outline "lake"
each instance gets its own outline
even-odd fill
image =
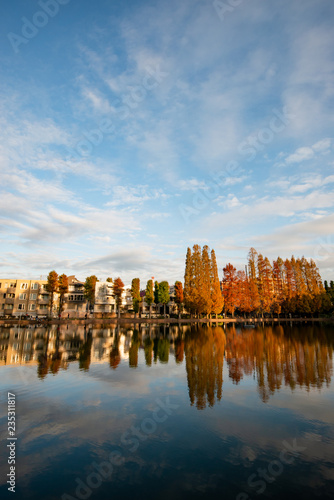
[[[12,443],[15,456],[15,498],[20,499],[150,499],[231,499],[242,500],[258,498],[285,499],[334,498],[334,413],[333,366],[334,326],[321,323],[280,324],[251,327],[229,324],[222,326],[192,325],[132,325],[95,328],[68,324],[58,326],[0,327],[1,443],[1,498],[12,498],[5,479],[10,467],[7,462],[11,448],[5,444]],[[16,424],[15,441],[8,440],[7,425],[8,392],[14,395]]]

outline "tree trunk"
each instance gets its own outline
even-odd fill
[[[149,306],[149,319],[151,319],[151,303]]]

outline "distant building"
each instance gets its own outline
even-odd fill
[[[7,316],[18,317],[27,315],[34,316],[43,316],[48,314],[50,295],[46,290],[47,280],[7,279],[0,279],[0,316]],[[57,304],[57,296],[55,296],[54,305],[54,310],[56,310]]]
[[[116,313],[117,309],[116,300],[113,294],[113,283],[106,281],[97,281],[95,287],[95,298],[94,313]],[[124,289],[122,294],[121,301],[121,310],[127,310],[129,306],[129,291]]]
[[[62,317],[70,316],[71,317],[84,317],[87,311],[87,307],[88,305],[84,295],[84,282],[79,281],[74,275],[68,276],[68,292],[69,293],[65,294],[62,313]]]

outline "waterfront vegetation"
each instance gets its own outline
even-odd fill
[[[141,292],[139,278],[133,278],[131,287],[132,309],[136,316],[145,301],[149,308],[151,318],[151,306],[153,302],[157,305],[163,305],[166,316],[166,306],[171,300],[177,305],[180,318],[182,313],[188,313],[196,318],[218,316],[269,317],[290,317],[294,315],[304,317],[317,317],[321,314],[326,315],[333,313],[334,307],[334,282],[323,282],[318,268],[312,259],[290,257],[283,260],[280,256],[271,263],[268,258],[257,252],[254,248],[250,249],[245,270],[237,270],[231,263],[227,263],[223,269],[223,278],[219,280],[218,270],[215,252],[206,245],[202,248],[198,245],[194,245],[192,250],[188,247],[185,262],[184,286],[181,281],[175,281],[172,298],[169,292],[169,285],[167,281],[155,281],[153,290],[153,279],[148,280],[145,291]],[[86,300],[93,306],[95,301],[95,285],[98,280],[96,276],[88,276],[84,284]],[[109,282],[113,283],[114,295],[117,299],[118,316],[120,316],[120,298],[125,286],[119,276],[114,281],[108,277]],[[53,271],[48,275],[48,289],[51,293],[50,308],[53,300],[53,292],[60,290],[60,281],[56,281],[58,274]],[[62,293],[66,290],[63,284]]]

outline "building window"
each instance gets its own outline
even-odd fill
[[[35,293],[31,293],[30,296],[30,300],[36,300],[37,296],[37,294]]]
[[[27,283],[21,283],[21,287],[19,288],[23,289],[27,289],[28,285]]]
[[[47,310],[47,305],[45,305],[41,304],[40,306],[40,310]]]
[[[25,310],[25,304],[23,303],[19,303],[18,306],[18,310]]]
[[[34,311],[36,307],[36,305],[34,304],[29,304],[29,309],[30,311]]]
[[[38,288],[38,283],[32,283],[31,286],[32,291],[33,290],[37,290]]]
[[[16,288],[16,283],[10,283],[10,287],[15,288]]]
[[[22,300],[26,300],[26,293],[22,293],[19,295],[19,299]]]
[[[6,307],[5,308],[9,310],[12,310],[13,308],[13,304],[6,304]]]

